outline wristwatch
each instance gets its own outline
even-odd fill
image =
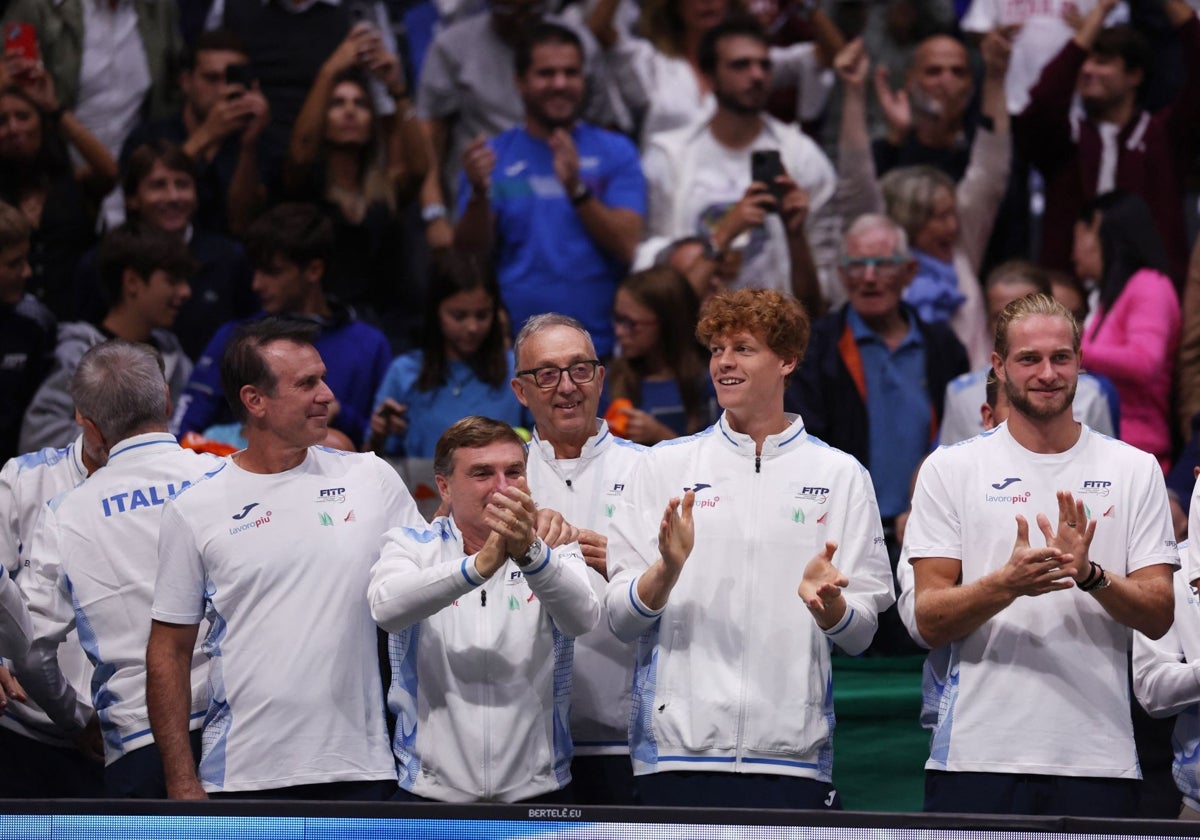
[[[540,541],[536,536],[521,556],[509,555],[509,559],[513,561],[519,568],[524,569],[530,565],[541,556]]]
[[[579,181],[577,185],[572,191],[570,195],[570,202],[572,206],[577,207],[584,203],[592,197],[593,193],[586,183]]]

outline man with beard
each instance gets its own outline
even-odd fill
[[[1067,309],[1043,294],[1013,300],[1002,312],[997,325],[993,368],[1011,407],[1007,422],[993,431],[932,454],[920,471],[905,539],[915,578],[915,616],[918,633],[932,648],[950,644],[950,665],[927,764],[925,809],[935,811],[1125,817],[1135,816],[1139,773],[1128,700],[1129,627],[1157,639],[1171,626],[1173,610],[1171,575],[1178,558],[1162,475],[1154,458],[1075,422],[1071,412],[1080,365],[1080,331]],[[1042,535],[1030,535],[1030,518]]]
[[[700,235],[707,244],[707,259],[720,263],[731,250],[741,255],[741,270],[732,287],[764,287],[789,292],[812,307],[818,296],[818,270],[821,296],[828,299],[837,282],[836,265],[840,228],[830,206],[837,178],[831,163],[815,143],[796,128],[777,121],[764,112],[770,86],[771,69],[766,35],[754,19],[735,16],[705,33],[698,54],[699,68],[712,89],[718,106],[712,119],[652,136],[642,158],[649,188],[647,234],[675,239]],[[756,152],[776,152],[783,172],[770,183],[752,179],[752,157]]]
[[[578,35],[561,25],[545,22],[535,25],[515,56],[516,82],[525,107],[525,123],[486,141],[481,136],[468,145],[463,155],[464,172],[458,195],[460,217],[455,233],[456,245],[494,255],[501,294],[515,331],[533,314],[550,311],[569,315],[581,321],[593,337],[601,359],[613,352],[614,336],[610,318],[616,286],[623,277],[641,237],[645,202],[645,182],[634,146],[628,139],[578,119],[585,100],[584,51]]]
[[[1031,92],[1029,106],[1013,119],[1014,142],[1044,176],[1046,200],[1039,265],[1071,272],[1071,232],[1082,208],[1097,196],[1117,188],[1138,194],[1147,202],[1166,246],[1172,274],[1177,283],[1187,274],[1188,240],[1183,212],[1187,172],[1200,142],[1200,28],[1195,11],[1183,0],[1168,0],[1161,6],[1182,47],[1184,76],[1179,82],[1175,99],[1154,113],[1139,107],[1139,93],[1155,60],[1148,42],[1138,31],[1127,25],[1104,28],[1105,19],[1118,0],[1098,0],[1066,45],[1049,61]],[[1077,94],[1082,110],[1072,105]]]

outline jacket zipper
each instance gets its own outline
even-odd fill
[[[748,650],[744,645],[741,656],[741,673],[739,685],[737,738],[735,744],[735,770],[740,770],[742,765],[746,718],[746,691],[748,664]],[[743,616],[748,620],[752,613],[751,595],[754,582],[754,549],[756,544],[751,540],[745,565],[746,573],[742,578],[745,585],[744,596],[744,609]],[[760,509],[758,497],[761,484],[757,479],[752,484],[751,505],[749,509],[753,517]],[[755,475],[761,474],[761,454],[755,454]]]
[[[491,687],[489,653],[492,643],[489,637],[488,613],[484,610],[481,615],[480,628],[480,645],[483,652],[484,667],[485,707],[482,714],[483,722],[483,787],[481,799],[488,801],[491,797],[491,780],[490,776],[491,758],[491,744],[490,729],[491,717],[490,710],[493,704],[493,700]],[[481,589],[481,608],[486,608],[486,590]]]

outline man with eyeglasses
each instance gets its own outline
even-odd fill
[[[899,557],[900,544],[895,532],[895,518],[908,509],[912,476],[936,440],[947,383],[969,369],[966,351],[947,324],[924,323],[901,298],[916,269],[903,228],[883,215],[863,215],[846,231],[839,271],[849,303],[814,323],[809,350],[788,392],[786,405],[803,416],[810,433],[857,458],[870,471],[876,492],[893,570]],[[875,647],[881,652],[915,652],[907,634],[891,609],[882,620]]]
[[[705,259],[720,265],[730,249],[741,252],[741,267],[733,288],[762,287],[789,292],[814,312],[829,298],[835,277],[838,222],[831,206],[836,183],[834,168],[819,146],[795,127],[777,121],[765,112],[772,71],[766,34],[755,19],[737,15],[708,30],[697,52],[700,71],[713,90],[717,108],[711,119],[653,135],[647,142],[642,161],[648,185],[647,234],[673,241],[699,234],[707,245]],[[771,184],[752,178],[754,154],[776,152],[775,162],[782,170]]]
[[[538,503],[555,509],[580,530],[579,542],[589,569],[587,578],[602,602],[607,582],[607,541],[616,503],[634,487],[634,471],[646,448],[613,435],[597,414],[604,378],[604,368],[597,360],[591,336],[577,320],[560,314],[542,314],[528,320],[519,333],[514,347],[517,369],[511,387],[535,419],[527,465],[528,481]],[[637,804],[629,756],[628,731],[635,645],[617,639],[604,616],[596,627],[576,640],[571,702],[571,731],[576,754],[571,766],[575,799],[582,804]]]

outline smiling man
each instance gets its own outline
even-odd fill
[[[123,163],[123,186],[127,219],[161,231],[182,240],[197,266],[191,278],[191,295],[180,312],[173,328],[190,359],[197,359],[216,329],[228,320],[250,315],[255,309],[249,265],[241,245],[196,223],[198,204],[197,166],[178,145],[160,139],[135,148]],[[83,319],[99,317],[106,306],[96,263],[96,254],[93,250],[81,258],[76,277],[77,307]]]
[[[513,391],[534,418],[534,429],[528,449],[528,474],[531,487],[540,501],[563,514],[580,531],[580,543],[588,568],[587,576],[598,598],[603,598],[608,579],[607,544],[616,500],[634,487],[634,473],[645,447],[612,435],[605,420],[596,417],[606,369],[599,364],[590,335],[576,319],[550,312],[530,319],[517,335],[515,350],[518,371],[512,382]],[[585,804],[631,805],[637,803],[629,757],[628,721],[630,711],[634,645],[616,638],[605,619],[576,641],[571,700],[571,730],[576,754],[571,766],[575,801]]]
[[[760,287],[789,291],[812,308],[830,297],[839,223],[832,204],[837,175],[821,148],[795,126],[778,122],[765,111],[773,75],[767,34],[755,19],[735,14],[706,32],[698,49],[698,69],[715,97],[716,109],[711,118],[651,136],[642,159],[648,184],[648,234],[674,240],[698,235],[706,245],[704,258],[715,264],[723,264],[731,251],[741,256],[735,288]],[[773,152],[781,170],[772,185],[753,179],[753,155]]]
[[[482,136],[467,145],[463,157],[464,176],[459,191],[459,220],[454,239],[458,246],[495,254],[501,296],[516,330],[534,313],[559,312],[579,319],[592,335],[602,358],[612,353],[614,338],[610,318],[617,283],[622,279],[641,236],[646,197],[645,182],[635,148],[627,138],[579,120],[586,100],[583,45],[573,30],[547,21],[534,25],[515,55],[516,81],[525,108],[525,123],[486,141]]]
[[[571,738],[566,728],[572,668],[572,639],[593,629],[600,616],[600,604],[587,579],[582,553],[574,541],[552,549],[535,533],[537,511],[525,480],[526,451],[522,440],[506,423],[472,415],[450,426],[437,442],[434,470],[439,490],[450,512],[424,528],[401,527],[388,532],[368,590],[372,616],[390,633],[393,683],[388,699],[398,720],[393,748],[399,763],[399,800],[563,802],[562,788],[570,782]]]
[[[809,433],[852,455],[871,472],[893,570],[900,554],[894,526],[896,516],[908,509],[912,475],[936,439],[947,383],[968,370],[967,354],[947,323],[925,323],[901,296],[917,270],[903,229],[886,216],[866,215],[856,220],[846,232],[839,272],[849,303],[814,323],[809,349],[786,396],[786,406],[804,417]],[[910,651],[908,637],[890,611],[882,626],[876,649],[889,654]]]
[[[1157,640],[1170,626],[1173,614],[1171,573],[1179,563],[1162,474],[1154,458],[1076,422],[1071,411],[1080,365],[1080,330],[1067,310],[1044,294],[1014,300],[1003,310],[997,323],[993,367],[1010,407],[1007,422],[988,433],[933,453],[921,468],[905,539],[915,578],[915,620],[920,636],[932,647],[950,645],[950,666],[926,768],[926,811],[1126,817],[1136,815],[1139,768],[1131,725],[1128,689],[1129,627]]]
[[[229,403],[244,426],[248,446],[164,508],[147,662],[147,691],[151,724],[162,754],[168,796],[191,799],[217,793],[258,798],[385,799],[395,790],[395,766],[388,743],[374,625],[364,595],[383,533],[395,526],[423,527],[423,521],[396,471],[375,456],[331,450],[316,445],[326,436],[333,395],[324,381],[325,366],[312,343],[316,328],[290,319],[268,318],[241,326],[222,359],[222,378]],[[191,762],[186,735],[190,694],[185,672],[200,620],[208,613],[215,627],[205,641],[213,695],[204,726],[204,750],[198,772]]]
[[[632,489],[617,502],[609,553],[610,582],[605,595],[613,631],[624,640],[638,639],[630,748],[642,804],[664,806],[841,808],[832,783],[833,702],[830,659],[832,643],[853,655],[865,650],[875,632],[877,614],[893,602],[893,589],[870,477],[852,458],[809,436],[802,418],[784,411],[784,383],[803,357],[809,325],[801,305],[779,292],[757,289],[718,294],[706,302],[696,334],[711,350],[710,372],[724,413],[715,425],[696,435],[659,444],[644,455]],[[659,513],[670,498],[666,517]]]
[[[125,224],[106,235],[98,252],[100,278],[108,306],[96,323],[81,321],[60,325],[54,367],[36,393],[25,414],[19,442],[19,452],[29,452],[45,447],[66,447],[78,434],[69,384],[82,355],[91,347],[111,337],[150,344],[162,354],[172,402],[182,395],[193,366],[171,329],[190,292],[189,280],[196,267],[181,240],[148,225]]]

